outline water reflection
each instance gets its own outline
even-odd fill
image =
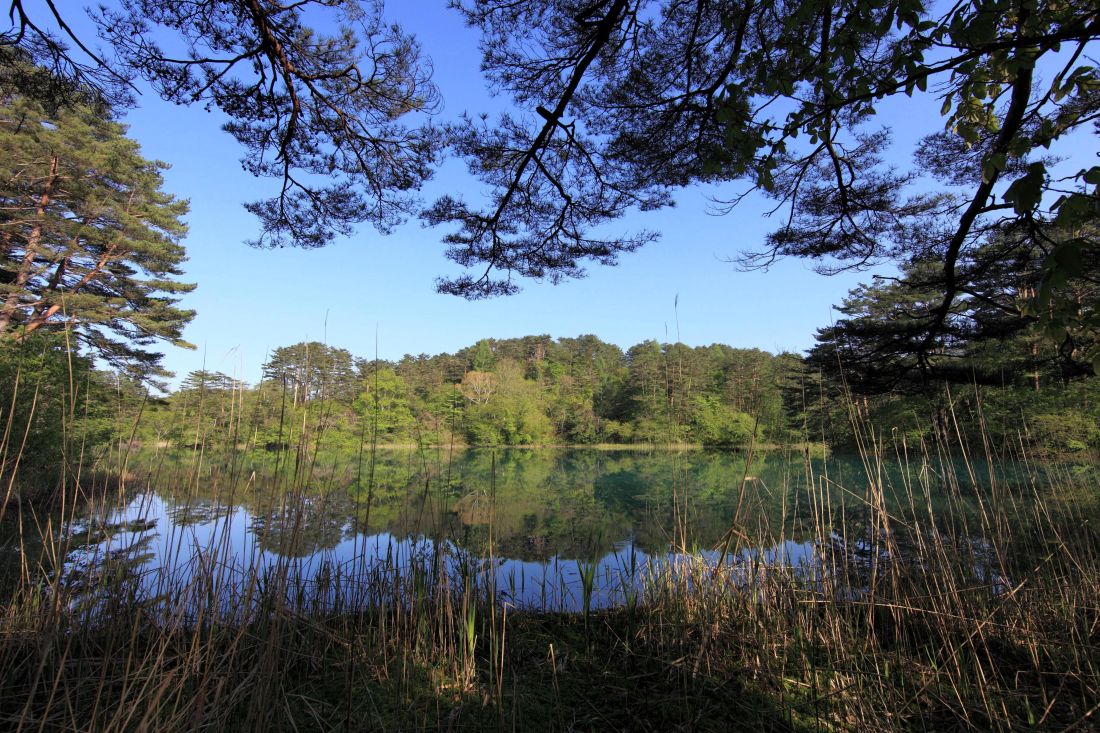
[[[225,604],[241,603],[265,578],[284,577],[314,604],[339,603],[403,579],[485,590],[514,605],[562,611],[633,604],[655,576],[705,576],[719,561],[717,549],[736,513],[739,539],[726,562],[726,582],[740,587],[777,568],[812,592],[860,595],[888,576],[891,582],[922,572],[923,544],[952,542],[967,574],[999,593],[1010,576],[982,537],[978,513],[983,488],[943,479],[944,466],[917,475],[939,477],[934,483],[887,476],[871,488],[860,464],[834,461],[826,468],[794,455],[764,455],[747,468],[741,456],[701,451],[677,453],[518,450],[461,452],[446,460],[427,460],[420,454],[383,453],[365,482],[361,466],[345,463],[299,487],[261,464],[241,474],[249,477],[227,490],[225,480],[193,481],[185,461],[171,470],[157,469],[157,484],[111,509],[100,507],[70,527],[73,550],[65,562],[66,583],[94,588],[104,567],[131,574],[134,587],[148,599],[186,591],[199,567]],[[987,476],[1005,492],[1035,484],[1033,474]]]

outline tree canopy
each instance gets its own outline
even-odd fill
[[[91,51],[91,40],[79,37],[56,4],[50,1],[39,19],[20,0],[10,0],[11,30],[0,34],[0,44],[51,71],[58,84],[37,87],[54,105],[71,90],[90,91],[116,109],[132,100],[133,80],[142,76],[162,98],[178,104],[202,104],[220,109],[228,118],[224,128],[244,147],[243,167],[254,176],[275,179],[279,188],[273,197],[245,204],[260,221],[262,230],[252,245],[319,247],[366,221],[385,231],[418,209],[413,192],[430,176],[438,143],[435,131],[428,125],[405,125],[398,121],[406,114],[433,110],[438,95],[430,80],[431,67],[410,35],[381,19],[381,1],[307,0],[287,4],[268,0],[119,0],[92,13],[100,35],[113,54],[104,58]],[[324,23],[335,25],[336,32],[328,35],[316,29]],[[47,22],[61,29],[51,33]]]
[[[355,365],[351,354],[347,350],[333,347],[317,342],[309,342],[276,348],[263,366],[264,379],[284,384],[292,396],[295,405],[311,400],[327,398],[352,398],[357,394]]]
[[[1052,310],[1050,294],[1081,271],[1082,252],[1097,247],[1086,225],[1095,218],[1100,167],[1084,167],[1067,179],[1055,179],[1047,149],[1073,132],[1094,128],[1100,116],[1100,81],[1086,54],[1100,30],[1100,16],[1091,4],[995,0],[940,6],[908,0],[813,0],[802,3],[614,0],[586,3],[546,0],[524,3],[473,0],[460,4],[467,21],[482,31],[483,65],[492,84],[534,114],[527,118],[504,116],[495,124],[472,119],[454,129],[457,147],[494,191],[485,208],[445,196],[428,213],[430,223],[458,225],[447,235],[452,259],[479,270],[442,284],[443,289],[472,297],[514,291],[513,275],[558,277],[575,274],[583,260],[607,261],[651,238],[645,234],[619,238],[593,238],[592,230],[631,207],[669,206],[674,189],[696,182],[742,180],[772,199],[782,220],[762,248],[740,259],[746,267],[763,267],[786,255],[811,258],[826,272],[880,263],[938,259],[939,272],[925,271],[919,287],[938,295],[907,314],[921,335],[917,351],[922,363],[944,329],[957,299],[981,278],[992,262],[975,256],[989,239],[1007,232],[1044,252],[1044,278],[1031,299],[1031,310],[1064,327],[1087,315],[1075,304]],[[932,127],[915,152],[915,165],[897,167],[883,161],[891,136],[873,117],[883,101],[903,96],[936,95],[944,125]],[[915,185],[922,174],[936,178],[936,189]],[[732,211],[741,197],[723,202]]]
[[[419,212],[424,222],[443,227],[447,254],[467,272],[438,282],[439,290],[472,298],[515,292],[520,278],[558,279],[581,276],[587,263],[606,264],[656,238],[653,231],[606,237],[607,225],[629,210],[670,206],[677,189],[697,183],[743,181],[746,191],[719,204],[731,212],[750,189],[772,198],[780,223],[759,248],[740,257],[744,267],[766,267],[783,255],[808,258],[828,273],[882,263],[939,262],[909,286],[934,296],[910,310],[918,369],[925,370],[960,298],[970,293],[996,262],[991,240],[1007,236],[1041,255],[1038,286],[1014,306],[1063,342],[1097,328],[1097,304],[1065,297],[1067,280],[1091,276],[1084,267],[1094,249],[1100,167],[1072,160],[1069,172],[1056,166],[1057,144],[1075,135],[1095,134],[1100,117],[1100,80],[1088,57],[1100,31],[1100,16],[1093,4],[1045,0],[983,0],[945,5],[906,0],[531,0],[459,0],[454,7],[482,34],[483,69],[492,90],[512,96],[518,110],[494,120],[474,115],[440,129],[407,114],[432,110],[436,99],[427,62],[410,36],[382,21],[380,3],[322,0],[285,4],[264,0],[121,0],[95,17],[113,57],[79,64],[13,0],[13,28],[0,42],[45,62],[59,74],[105,88],[141,73],[172,102],[214,104],[231,118],[226,128],[245,146],[247,170],[283,181],[277,197],[248,205],[264,224],[257,244],[316,246],[368,219],[383,230],[419,208],[411,194],[431,173],[444,143],[489,187],[486,200],[446,194]],[[941,116],[917,145],[912,164],[892,164],[890,132],[874,116],[886,101],[931,96]],[[328,12],[341,30],[327,37],[306,21]],[[88,50],[51,2],[53,20],[76,46]],[[157,29],[175,33],[179,52],[153,42]]]
[[[1089,374],[1090,366],[1083,356],[1094,347],[1094,336],[1084,335],[1078,340],[1050,342],[1034,321],[1023,316],[1014,303],[1035,288],[1041,278],[1042,254],[1001,240],[977,249],[973,256],[997,262],[955,302],[942,330],[928,350],[923,352],[925,333],[909,314],[937,300],[941,294],[933,288],[919,288],[913,284],[927,281],[941,264],[935,261],[917,261],[907,265],[900,278],[884,279],[852,291],[839,308],[842,318],[817,332],[817,344],[807,357],[811,365],[839,377],[843,375],[850,387],[859,394],[874,394],[936,391],[943,383],[1004,385],[1039,379],[1039,374],[1064,381]],[[1085,278],[1076,278],[1066,289],[1084,300],[1096,297]]]

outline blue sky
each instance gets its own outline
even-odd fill
[[[248,176],[239,166],[240,148],[220,127],[220,116],[197,108],[177,108],[146,92],[124,120],[146,156],[169,162],[165,189],[191,200],[186,278],[199,286],[182,304],[199,312],[184,334],[197,351],[166,347],[164,364],[179,376],[205,365],[255,382],[269,350],[302,340],[323,340],[362,356],[374,355],[376,328],[380,357],[395,360],[406,354],[450,352],[486,337],[501,338],[547,333],[556,337],[593,333],[624,348],[649,338],[703,345],[717,342],[769,350],[802,350],[811,345],[815,328],[829,323],[831,309],[860,278],[852,276],[826,278],[811,271],[807,263],[789,259],[766,272],[742,273],[727,261],[739,251],[759,245],[772,223],[762,217],[767,202],[750,200],[728,217],[708,216],[706,189],[682,191],[676,209],[625,216],[619,225],[624,232],[645,228],[661,232],[661,240],[623,258],[617,267],[591,267],[586,278],[557,285],[527,281],[518,295],[473,303],[434,292],[434,277],[457,270],[443,257],[442,232],[411,221],[387,237],[364,225],[356,235],[319,250],[254,250],[243,243],[257,232],[257,223],[240,205],[261,196],[267,185]],[[489,97],[480,73],[477,36],[443,0],[389,4],[387,15],[415,33],[434,63],[434,78],[444,97],[443,118],[453,118],[465,110],[501,109],[507,100]],[[447,165],[423,192],[427,201],[444,192],[478,190],[479,184],[456,162]]]
[[[240,205],[264,196],[271,183],[253,179],[240,169],[238,145],[220,129],[220,115],[197,108],[175,107],[146,92],[124,120],[146,156],[170,163],[165,189],[191,201],[186,278],[199,286],[182,304],[199,312],[184,334],[197,348],[196,352],[165,346],[165,365],[179,376],[204,366],[255,382],[271,349],[303,340],[322,340],[366,357],[376,353],[387,360],[410,354],[452,351],[486,337],[503,338],[546,333],[556,337],[591,333],[624,347],[648,339],[703,345],[717,342],[772,351],[807,349],[817,328],[830,323],[834,304],[869,273],[825,277],[812,271],[807,261],[783,260],[766,272],[740,272],[727,261],[741,251],[759,246],[776,222],[763,217],[770,203],[750,197],[732,214],[718,217],[707,214],[709,189],[689,189],[679,193],[677,208],[626,215],[619,224],[624,232],[644,228],[661,232],[660,241],[623,257],[618,267],[591,267],[587,278],[556,285],[527,281],[518,296],[473,302],[434,293],[434,277],[457,271],[443,256],[442,231],[424,228],[413,220],[386,237],[366,225],[356,234],[321,250],[253,250],[243,243],[257,233],[257,223]],[[480,73],[477,36],[443,0],[391,3],[385,15],[416,34],[435,66],[434,78],[446,102],[440,118],[453,119],[463,111],[502,110],[508,100],[489,97]],[[907,166],[914,139],[941,126],[937,101],[931,99],[891,101],[880,108],[880,120],[894,128],[899,165]],[[424,190],[425,199],[457,190],[475,196],[480,184],[457,162],[450,162]]]

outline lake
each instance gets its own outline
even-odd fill
[[[496,449],[384,450],[365,456],[341,454],[306,459],[285,453],[213,458],[193,452],[132,456],[126,483],[106,499],[82,507],[64,527],[64,559],[30,560],[71,585],[99,588],[104,575],[126,575],[136,595],[148,598],[188,592],[196,570],[215,580],[202,591],[219,595],[224,605],[246,603],[257,585],[279,577],[311,603],[337,605],[368,591],[375,599],[394,583],[439,580],[490,594],[513,607],[564,612],[637,603],[656,576],[710,575],[728,541],[725,582],[741,587],[763,574],[781,572],[813,591],[857,596],[869,589],[884,567],[919,566],[929,547],[949,547],[971,580],[998,594],[1013,583],[1014,565],[1031,561],[1026,550],[1009,559],[993,551],[1028,533],[1029,518],[1052,507],[1087,513],[1068,486],[1096,486],[1094,465],[969,462],[895,452],[869,463],[855,457],[814,458],[798,450],[758,452],[749,468],[742,453],[702,450]]]

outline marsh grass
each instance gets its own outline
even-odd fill
[[[0,728],[13,731],[667,730],[975,730],[1089,730],[1100,713],[1100,544],[1092,522],[1099,498],[1093,470],[1032,462],[1026,439],[994,449],[980,439],[910,443],[853,419],[864,474],[857,483],[842,483],[819,469],[804,445],[787,451],[785,486],[769,486],[750,474],[729,477],[739,494],[719,563],[714,552],[692,552],[684,528],[669,528],[675,552],[642,564],[632,553],[618,573],[599,578],[595,561],[578,562],[582,614],[515,607],[494,572],[495,473],[476,505],[490,526],[487,557],[476,557],[452,537],[425,537],[408,552],[375,557],[364,545],[349,563],[310,559],[301,519],[317,502],[353,501],[355,516],[371,516],[378,448],[364,440],[350,461],[324,449],[323,404],[298,424],[279,427],[284,450],[269,453],[248,438],[248,425],[227,405],[223,433],[199,429],[183,456],[154,447],[138,460],[124,439],[93,455],[76,453],[51,507],[22,503],[4,517],[5,596],[0,611]],[[185,521],[166,538],[172,561],[152,563],[148,545],[104,542],[140,530],[104,519],[148,486],[177,494],[180,515],[228,521],[234,500],[267,486],[285,536],[263,539],[284,549],[276,558],[234,551],[225,532],[205,544],[195,544]],[[813,559],[807,564],[761,548],[784,548],[793,537],[813,542]],[[416,490],[444,502],[452,487],[446,470]],[[1029,468],[1025,484],[1004,482],[998,467],[1008,460]],[[613,584],[614,608],[592,608],[595,584]],[[675,501],[687,511],[693,493],[677,474]],[[19,462],[7,460],[2,478],[11,498]],[[784,496],[780,518],[751,509]],[[950,511],[931,505],[932,492],[947,492]],[[410,460],[447,462],[447,452],[439,450]],[[132,424],[120,418],[119,435],[132,434]],[[274,533],[269,522],[249,529]]]

